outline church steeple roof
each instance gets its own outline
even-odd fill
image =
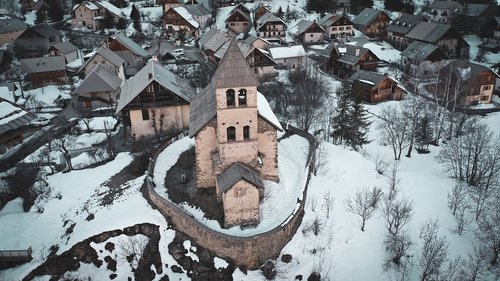
[[[260,84],[256,77],[254,75],[250,66],[242,54],[237,44],[237,41],[233,38],[224,56],[221,60],[217,69],[212,79],[215,83],[215,88],[223,88],[244,87],[259,86]]]

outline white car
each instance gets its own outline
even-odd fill
[[[31,126],[40,127],[45,126],[50,124],[50,120],[44,117],[39,117],[34,119],[30,122]]]

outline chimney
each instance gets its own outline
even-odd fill
[[[153,75],[150,71],[148,74],[148,78],[150,81],[153,77]]]
[[[360,52],[360,49],[358,48],[356,48],[355,55],[358,56],[359,56]]]

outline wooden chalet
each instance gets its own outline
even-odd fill
[[[51,84],[61,84],[66,83],[66,69],[65,58],[62,56],[49,56],[51,57],[30,58],[21,60],[21,67],[22,71],[25,75],[26,79],[31,82],[31,86],[35,88]]]
[[[350,36],[354,35],[353,28],[353,23],[346,17],[342,15],[336,15],[328,14],[321,18],[318,23],[325,29],[326,33],[326,38],[330,39],[350,37]]]
[[[354,28],[360,31],[365,35],[372,38],[385,38],[386,31],[385,30],[386,26],[388,26],[391,19],[386,13],[382,11],[369,8],[365,8],[362,12],[357,15],[352,21]]]
[[[48,49],[53,45],[62,41],[60,36],[59,31],[46,24],[42,24],[29,27],[14,41],[14,55],[18,58],[29,58],[40,57],[46,54]]]
[[[231,11],[225,21],[226,27],[229,31],[237,34],[240,33],[247,33],[250,29],[252,25],[251,17],[251,13],[243,4],[239,4]]]
[[[337,76],[342,79],[350,76],[359,70],[363,70],[372,71],[376,70],[380,60],[371,50],[363,47],[346,44],[332,43],[320,53],[323,67],[324,70]]]
[[[352,83],[352,94],[362,98],[365,102],[374,103],[390,100],[401,100],[403,97],[403,89],[399,86],[397,82],[388,76],[380,74],[375,72],[362,70],[357,70],[349,79]]]
[[[316,21],[300,20],[295,26],[291,28],[289,32],[290,32],[296,41],[304,44],[308,44],[322,42],[326,33],[324,28],[319,25]]]
[[[393,21],[386,27],[387,37],[388,42],[395,48],[401,50],[405,49],[409,44],[406,34],[420,22],[425,21],[425,17],[410,14],[402,13],[398,18]]]

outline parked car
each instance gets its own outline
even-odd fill
[[[30,122],[31,126],[40,127],[45,126],[50,124],[50,120],[44,117],[39,117],[34,119]]]

